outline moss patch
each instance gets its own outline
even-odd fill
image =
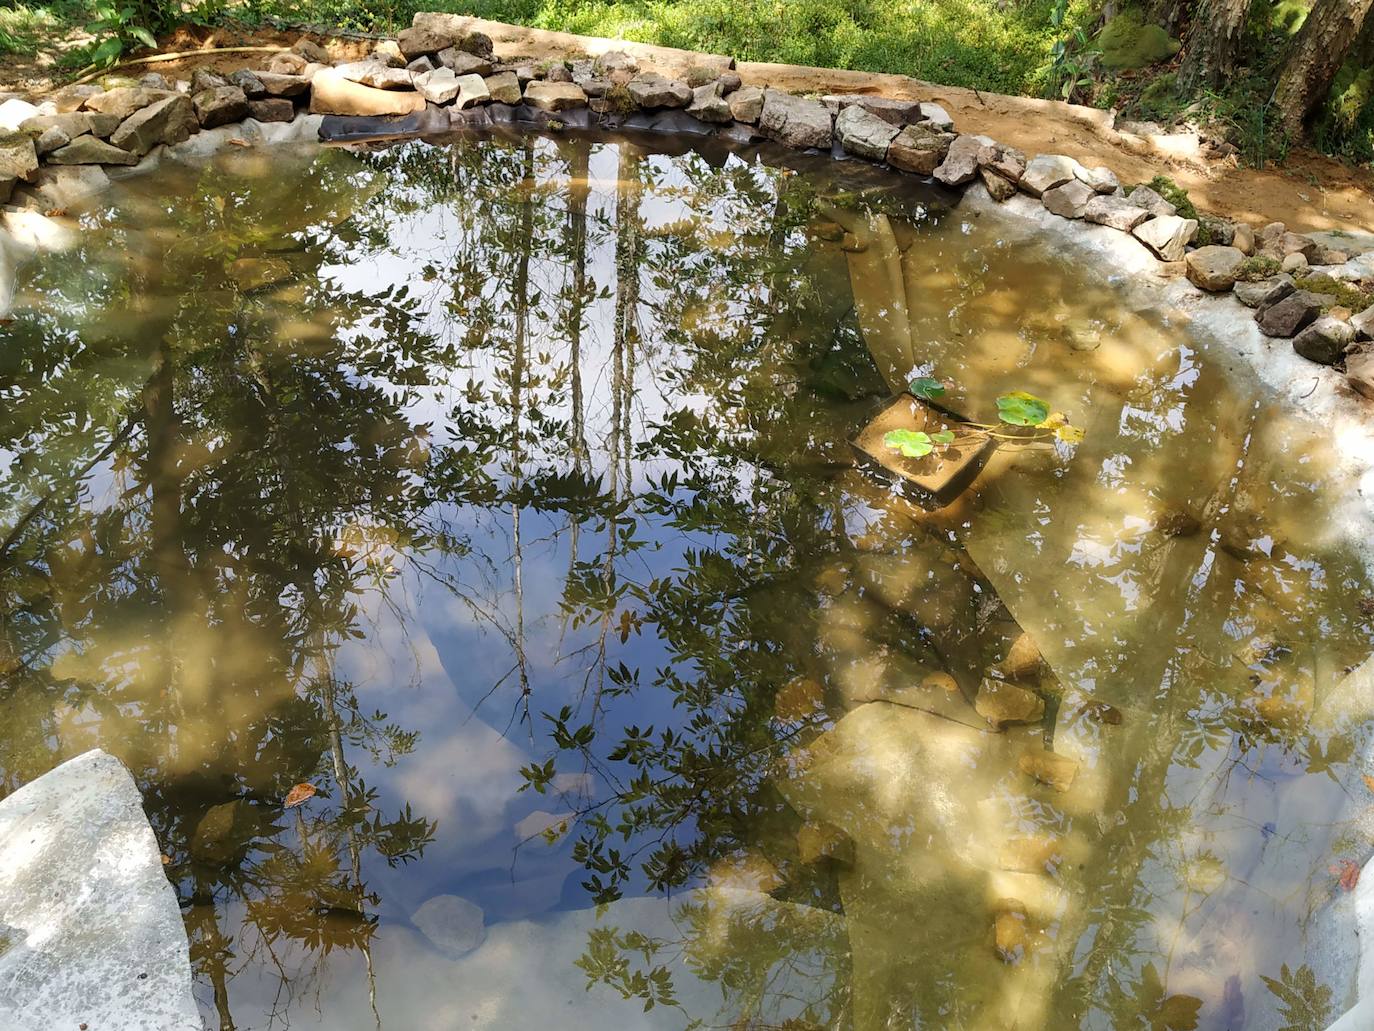
[[[1253,256],[1245,259],[1237,268],[1236,277],[1239,281],[1252,282],[1258,282],[1282,272],[1281,262],[1272,258],[1263,256]]]
[[[1103,67],[1112,70],[1138,69],[1174,56],[1182,44],[1170,38],[1165,30],[1157,25],[1145,24],[1139,12],[1127,10],[1117,15],[1107,22],[1096,40],[1102,52],[1101,63]]]
[[[1360,290],[1347,283],[1341,282],[1323,274],[1315,274],[1295,279],[1295,286],[1299,289],[1334,297],[1337,303],[1353,312],[1360,312],[1374,303],[1374,294]]]

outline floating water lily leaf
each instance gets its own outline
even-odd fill
[[[1049,418],[1050,412],[1048,403],[1043,400],[1023,391],[1017,391],[999,396],[996,401],[999,417],[1005,423],[1020,426],[1039,426]]]
[[[1074,444],[1081,443],[1085,435],[1083,429],[1066,424],[1063,424],[1055,429],[1056,438],[1062,442]]]
[[[953,443],[955,439],[955,435],[953,431],[949,430],[942,430],[931,435],[931,439],[936,443],[942,445],[948,445]]]
[[[883,440],[886,447],[908,458],[919,458],[930,454],[934,448],[934,443],[930,435],[922,431],[915,431],[907,429],[896,429],[885,433]]]
[[[317,789],[309,782],[296,784],[288,794],[284,802],[284,807],[288,809],[301,805],[316,795]]]
[[[909,390],[916,397],[929,400],[934,399],[946,393],[946,387],[938,380],[931,377],[919,377],[910,381]]]

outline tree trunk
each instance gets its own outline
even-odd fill
[[[1206,0],[1198,9],[1178,74],[1179,93],[1188,97],[1201,88],[1218,88],[1233,72],[1253,0]]]
[[[1327,96],[1333,80],[1358,37],[1374,0],[1317,0],[1297,37],[1284,66],[1276,93],[1275,104],[1281,124],[1294,139],[1300,137],[1310,116]]]

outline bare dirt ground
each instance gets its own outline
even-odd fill
[[[1374,231],[1374,173],[1346,165],[1311,151],[1295,150],[1284,163],[1260,169],[1241,167],[1233,159],[1208,160],[1187,146],[1171,146],[1178,138],[1142,137],[1116,132],[1110,113],[1053,101],[1000,95],[928,83],[905,76],[745,62],[738,67],[745,83],[776,86],[798,92],[861,92],[935,101],[947,108],[960,131],[982,133],[1031,154],[1064,153],[1090,165],[1107,165],[1126,183],[1147,181],[1158,173],[1168,175],[1185,188],[1199,209],[1260,225],[1277,220],[1298,231],[1343,229]],[[268,29],[186,29],[161,40],[163,52],[198,51],[194,55],[163,63],[118,69],[131,75],[153,70],[186,78],[196,67],[221,71],[263,66],[270,55],[263,53],[220,54],[216,49],[235,46],[289,46],[301,33]],[[493,36],[499,54],[539,59],[579,52],[594,53],[625,45],[615,42],[471,19],[471,24]],[[38,97],[71,79],[56,70],[53,53],[31,58],[8,57],[0,69],[0,90]],[[312,35],[337,60],[356,60],[371,49],[371,40]],[[642,61],[659,57],[668,75],[694,56],[681,51],[631,45]]]

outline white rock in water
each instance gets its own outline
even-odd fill
[[[421,905],[412,916],[412,922],[434,945],[447,955],[455,957],[475,949],[485,941],[486,935],[483,912],[480,907],[461,897],[450,895],[440,895],[431,898]]]
[[[121,1031],[199,1031],[203,1028],[193,996],[188,944],[176,897],[164,874],[157,842],[143,812],[141,796],[129,773],[117,759],[96,749],[68,762],[23,787],[0,803],[0,934],[8,943],[0,948],[0,1026],[7,1031],[47,1031],[84,1026]]]

